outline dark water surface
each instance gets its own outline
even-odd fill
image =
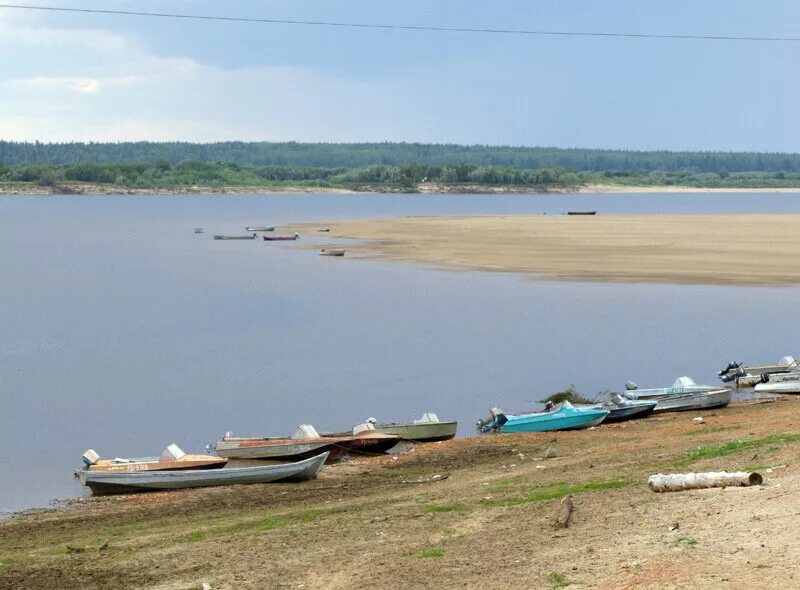
[[[172,441],[195,453],[228,430],[240,435],[289,434],[298,423],[311,423],[321,430],[343,429],[371,415],[386,420],[412,419],[429,410],[460,421],[459,435],[472,434],[472,423],[494,405],[516,409],[570,384],[587,393],[620,387],[629,378],[644,386],[665,386],[684,373],[702,382],[715,382],[715,371],[728,360],[773,361],[786,354],[800,354],[794,334],[800,289],[538,282],[509,274],[434,271],[416,265],[322,258],[309,251],[251,241],[212,241],[211,233],[243,233],[243,225],[402,215],[451,214],[557,213],[569,209],[596,209],[603,213],[800,212],[800,200],[792,194],[712,194],[699,195],[459,196],[342,195],[186,197],[2,197],[0,205],[0,511],[13,511],[84,493],[71,476],[89,446],[106,457],[157,454]],[[193,227],[205,227],[207,234],[193,235]]]

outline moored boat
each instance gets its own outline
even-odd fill
[[[561,404],[548,411],[524,414],[506,414],[494,407],[489,416],[478,422],[478,427],[481,432],[497,431],[503,433],[544,432],[549,431],[583,429],[598,425],[608,416],[609,411],[604,409],[586,408],[576,408],[567,401],[563,401]]]
[[[257,236],[256,234],[248,235],[225,235],[215,234],[213,237],[214,240],[251,240],[256,238]]]
[[[625,391],[624,396],[635,399],[644,399],[658,401],[653,413],[676,411],[684,411],[710,409],[723,407],[728,405],[732,398],[732,390],[728,388],[706,391],[693,391],[682,393],[663,394],[657,395],[652,394],[643,398],[638,395],[640,391]]]
[[[319,253],[320,256],[341,257],[345,255],[345,249],[321,249]]]
[[[198,470],[223,468],[228,461],[224,458],[207,455],[188,455],[174,443],[167,447],[159,457],[101,459],[95,451],[89,448],[82,456],[86,471],[95,472],[127,472],[150,471],[170,471],[196,469]]]
[[[791,394],[796,394],[800,393],[800,374],[795,374],[795,379],[789,379],[773,380],[774,375],[770,377],[769,381],[755,385],[755,392],[760,393]]]
[[[582,215],[596,215],[596,210],[588,210],[586,211],[567,211],[567,215],[571,216]]]
[[[399,436],[388,435],[368,430],[360,433],[328,436],[322,437],[312,425],[300,425],[295,433],[290,438],[270,437],[233,437],[227,435],[213,447],[218,455],[232,459],[264,459],[285,460],[311,456],[324,451],[329,453],[328,461],[337,460],[348,454],[380,454],[396,445],[400,440]]]
[[[773,375],[792,373],[800,371],[800,365],[794,357],[787,356],[780,359],[776,365],[745,366],[741,363],[731,362],[722,370],[718,372],[719,378],[726,383],[734,381],[739,388],[752,387],[760,383],[768,381],[764,378]]]
[[[618,394],[614,394],[611,399],[603,403],[587,405],[580,405],[574,406],[580,409],[588,408],[609,410],[609,413],[603,422],[619,422],[647,416],[653,412],[658,402],[654,400],[637,400],[627,399]]]
[[[433,442],[454,439],[457,429],[457,421],[440,421],[435,413],[427,412],[420,419],[407,423],[378,423],[375,418],[369,418],[366,422],[373,425],[375,432],[399,437],[403,440],[417,442]]]
[[[95,472],[84,469],[78,472],[81,483],[91,489],[94,495],[109,494],[215,486],[293,481],[304,481],[316,478],[327,458],[329,453],[322,453],[316,456],[297,462],[251,467],[226,468],[210,470],[199,470],[195,469],[174,471],[165,470],[123,472]]]
[[[262,237],[264,241],[288,241],[297,240],[301,237],[298,233],[294,233],[294,234],[290,236],[286,235],[278,235],[270,236],[264,235]]]
[[[275,226],[247,226],[244,230],[251,232],[271,232],[275,230]]]
[[[639,389],[637,385],[630,381],[626,384],[626,391],[633,392],[636,399],[648,399],[679,394],[696,393],[719,390],[719,386],[711,385],[699,385],[691,378],[687,376],[683,376],[676,379],[671,387],[644,389]]]

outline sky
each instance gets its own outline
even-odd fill
[[[392,141],[632,149],[800,152],[800,43],[576,37],[542,37],[179,20],[0,9],[0,139],[54,141],[184,140],[189,141]],[[80,0],[15,1],[19,4],[221,15],[277,19],[350,21],[364,23],[638,33],[800,37],[800,3],[795,0],[680,0],[644,2],[640,0],[406,0],[397,3],[368,0]]]

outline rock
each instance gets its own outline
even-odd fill
[[[212,586],[208,582],[204,582],[202,585],[202,590],[212,590]]]
[[[371,519],[372,524],[373,523],[382,522],[388,521],[388,516],[376,516]]]
[[[551,459],[556,457],[557,455],[556,450],[552,447],[548,447],[545,452],[544,457],[546,459]]]
[[[699,416],[700,417],[697,417],[693,418],[693,423],[698,424],[704,424],[705,422],[704,418]]]
[[[680,523],[676,522],[669,525],[668,529],[670,532],[679,529],[679,524]]]

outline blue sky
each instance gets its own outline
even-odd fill
[[[800,151],[800,75],[800,43],[514,36],[348,29],[241,23],[228,23],[0,10],[0,139],[60,141],[186,140],[411,141],[644,149]],[[278,18],[467,27],[772,36],[800,36],[800,1],[784,0],[759,3],[749,0],[678,0],[655,2],[636,0],[496,0],[490,3],[470,0],[407,0],[403,2],[296,0],[164,0],[48,1],[52,5]]]

